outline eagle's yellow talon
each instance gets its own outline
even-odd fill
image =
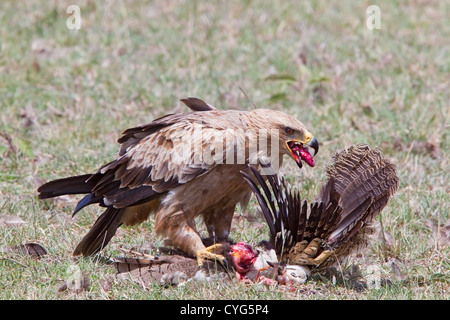
[[[213,252],[217,249],[221,249],[223,245],[219,244],[214,244],[214,245],[207,247],[196,252],[196,254],[197,262],[200,267],[203,266],[205,259],[215,260],[219,260],[222,264],[226,263],[226,260],[224,256]]]

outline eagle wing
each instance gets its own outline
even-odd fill
[[[204,161],[201,156],[214,140],[216,130],[221,130],[221,126],[215,128],[202,122],[202,112],[216,110],[212,107],[207,108],[208,104],[197,98],[189,98],[184,101],[194,112],[166,115],[147,124],[127,129],[118,140],[120,144],[120,150],[117,158],[101,167],[96,173],[55,180],[45,184],[38,189],[40,199],[55,197],[64,194],[72,194],[87,193],[86,197],[80,200],[73,214],[75,214],[85,206],[95,203],[108,207],[123,208],[148,202],[159,197],[174,188],[206,173],[221,161]]]
[[[301,200],[300,193],[287,185],[283,177],[268,174],[266,183],[257,170],[251,169],[256,181],[243,172],[245,179],[256,196],[263,215],[269,227],[271,242],[277,254],[283,260],[296,261],[300,264],[314,264],[314,258],[318,257],[323,251],[334,252],[336,256],[345,255],[353,244],[356,235],[361,232],[386,205],[389,199],[397,190],[399,181],[396,172],[396,167],[384,157],[379,149],[360,144],[349,148],[336,154],[331,165],[327,169],[327,175],[328,179],[321,191],[317,200],[309,203],[305,200]]]
[[[99,171],[90,178],[94,180],[101,176],[92,191],[93,193],[104,196],[105,205],[112,205],[117,208],[126,207],[144,201],[148,201],[155,197],[191,180],[209,171],[216,164],[203,162],[196,158],[200,152],[194,148],[206,148],[206,142],[202,141],[202,135],[196,132],[199,124],[181,119],[177,114],[157,121],[147,125],[127,130],[119,140],[121,147],[119,158],[99,169]],[[183,139],[188,136],[192,139]]]

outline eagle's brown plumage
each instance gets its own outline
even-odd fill
[[[43,199],[68,194],[86,194],[75,209],[74,214],[87,205],[97,203],[106,208],[91,229],[74,250],[74,255],[90,255],[102,249],[114,235],[119,226],[139,224],[148,218],[151,213],[156,213],[155,224],[156,233],[167,238],[171,244],[194,256],[205,247],[195,227],[194,217],[202,216],[210,236],[216,240],[227,239],[236,204],[240,203],[245,207],[252,193],[239,171],[249,172],[248,163],[253,163],[263,155],[259,153],[260,135],[261,130],[274,130],[278,133],[277,152],[272,152],[273,145],[268,144],[266,156],[280,158],[285,154],[290,155],[300,167],[303,160],[313,166],[312,160],[306,145],[312,146],[317,153],[318,143],[303,124],[293,117],[279,111],[260,109],[247,111],[219,110],[195,97],[182,100],[193,112],[166,115],[150,123],[126,130],[119,139],[120,150],[116,159],[101,167],[97,172],[48,182],[38,189],[39,198]],[[246,151],[244,158],[237,158],[240,147]],[[251,134],[255,139],[246,139],[246,134]],[[228,158],[234,151],[232,165]],[[217,145],[223,145],[222,151]],[[259,150],[253,155],[252,150]]]
[[[258,171],[253,169],[253,175],[256,179],[244,172],[245,178],[256,196],[264,216],[269,226],[271,237],[270,241],[276,252],[280,262],[288,264],[294,264],[308,266],[321,269],[332,264],[338,259],[343,259],[353,250],[365,245],[367,241],[365,234],[366,228],[387,204],[389,199],[397,189],[399,181],[395,166],[385,158],[380,150],[364,144],[358,144],[350,147],[336,154],[331,165],[327,169],[327,180],[316,201],[309,203],[305,200],[301,200],[300,192],[287,185],[283,177],[272,175],[267,176],[268,185]]]

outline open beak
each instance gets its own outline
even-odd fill
[[[313,158],[318,152],[319,146],[317,139],[308,133],[306,136],[306,141],[294,140],[290,140],[286,143],[289,150],[292,156],[296,162],[299,168],[302,168],[302,161],[306,162],[309,166],[314,167],[315,164]],[[314,151],[313,155],[308,151],[310,146]]]

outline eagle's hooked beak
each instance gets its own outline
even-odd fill
[[[313,138],[307,143],[306,144],[310,147],[314,149],[314,152],[313,157],[318,153],[319,149],[319,144],[316,138],[315,137],[311,137]]]
[[[315,164],[313,158],[318,152],[319,148],[319,144],[317,140],[311,133],[307,132],[305,135],[305,141],[297,140],[290,140],[286,142],[287,146],[290,151],[292,156],[300,168],[302,167],[302,160],[306,162],[309,166],[313,167]],[[315,150],[312,156],[308,150],[308,146]]]

